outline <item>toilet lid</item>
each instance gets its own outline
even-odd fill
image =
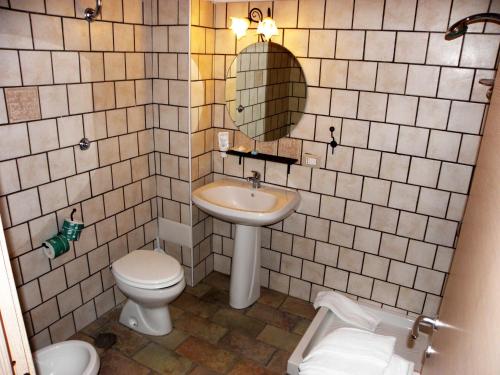
[[[181,266],[176,259],[166,254],[149,250],[136,250],[119,259],[112,264],[112,271],[114,275],[130,285],[145,289],[158,289],[168,287],[177,283],[183,278],[183,271]]]

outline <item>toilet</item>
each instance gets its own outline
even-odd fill
[[[121,312],[119,322],[124,325],[134,330],[148,335],[159,336],[167,334],[173,329],[169,311],[168,304],[179,296],[185,287],[184,273],[183,268],[177,260],[161,251],[141,250],[136,250],[113,262],[111,269],[116,281],[117,286],[128,299]]]
[[[100,361],[96,349],[90,344],[86,342],[78,340],[69,340],[67,341],[51,345],[34,352],[33,357],[37,374],[40,375],[97,375],[100,367]]]

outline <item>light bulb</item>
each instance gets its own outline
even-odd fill
[[[272,18],[269,17],[265,17],[259,24],[257,29],[257,33],[263,35],[265,41],[269,41],[273,35],[274,36],[279,35],[278,33],[278,29],[275,22]]]
[[[230,27],[232,31],[236,34],[237,39],[239,39],[245,36],[246,32],[249,27],[250,23],[250,20],[246,18],[231,17],[232,22]]]

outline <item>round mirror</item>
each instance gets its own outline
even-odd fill
[[[251,138],[258,141],[273,141],[289,134],[293,126],[298,123],[303,113],[306,102],[307,86],[303,72],[299,63],[292,53],[282,46],[271,42],[261,42],[250,45],[240,52],[232,63],[227,73],[225,90],[226,100],[226,107],[237,128]]]

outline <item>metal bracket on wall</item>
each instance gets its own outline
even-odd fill
[[[332,141],[330,143],[331,149],[332,147],[332,155],[334,154],[334,150],[338,145],[337,141],[335,139],[334,135],[335,127],[331,126],[329,129],[331,133]]]

